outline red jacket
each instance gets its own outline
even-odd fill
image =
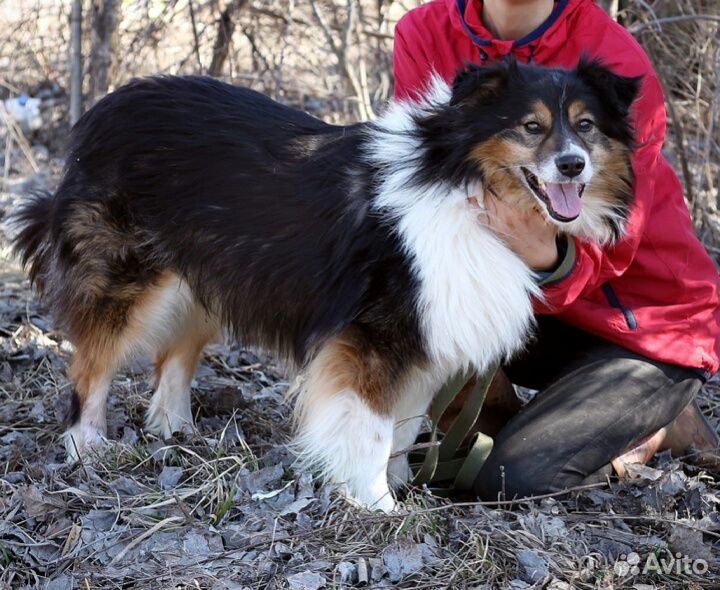
[[[661,151],[667,123],[661,87],[648,59],[634,38],[591,0],[558,0],[550,17],[532,33],[517,41],[495,40],[480,20],[481,0],[434,0],[407,13],[396,26],[394,54],[395,96],[401,98],[418,92],[433,70],[449,80],[463,63],[491,61],[512,52],[520,61],[533,61],[542,65],[573,67],[583,52],[600,59],[617,73],[629,76],[644,75],[640,94],[633,111],[638,147],[633,158],[636,200],[629,217],[627,234],[618,244],[603,248],[574,238],[565,261],[559,267],[565,270],[544,286],[545,302],[536,302],[536,312],[554,314],[568,323],[653,359],[701,370],[706,377],[718,371],[720,352],[720,313],[717,269],[694,233],[678,179]]]

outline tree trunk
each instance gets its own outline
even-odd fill
[[[90,82],[90,96],[93,103],[106,94],[110,85],[113,65],[116,59],[117,31],[120,18],[120,0],[92,0],[91,10],[92,22],[92,43],[89,68]]]
[[[598,0],[598,4],[615,20],[618,20],[618,16],[621,11],[627,8],[628,0]]]
[[[82,0],[73,0],[72,5],[70,19],[70,40],[69,63],[70,77],[70,103],[69,114],[71,126],[75,124],[82,114],[82,56],[81,52],[82,34]]]
[[[234,14],[246,4],[247,0],[231,0],[224,8],[221,13],[217,28],[217,32],[214,43],[211,63],[207,73],[211,76],[216,77],[222,76],[224,65],[229,53],[230,43],[235,27]]]

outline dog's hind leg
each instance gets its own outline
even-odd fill
[[[104,346],[98,342],[94,346],[84,346],[76,348],[70,371],[71,379],[74,383],[70,412],[67,418],[69,428],[65,434],[65,444],[69,460],[76,460],[82,457],[88,448],[102,441],[106,435],[106,404],[109,387],[117,365],[117,353],[112,343],[106,341]]]
[[[394,419],[390,411],[383,408],[380,398],[388,383],[381,359],[371,353],[361,352],[351,339],[339,336],[325,344],[310,363],[299,391],[296,406],[296,445],[301,463],[320,472],[326,480],[343,485],[350,498],[369,508],[390,511],[396,506],[388,486],[387,469],[393,438]]]
[[[195,305],[180,324],[175,340],[164,350],[156,356],[155,364],[156,382],[156,390],[151,400],[146,417],[145,430],[166,439],[173,433],[193,424],[191,408],[191,382],[204,346],[216,337],[219,331],[218,323],[204,311],[200,305]]]
[[[89,446],[103,439],[106,434],[106,401],[113,374],[123,363],[139,355],[152,355],[169,348],[169,344],[176,341],[191,311],[197,305],[186,283],[170,272],[156,276],[146,284],[128,284],[104,291],[102,297],[90,297],[86,299],[83,309],[68,318],[72,340],[76,348],[71,369],[71,378],[75,385],[66,440],[67,453],[71,459],[81,457]]]

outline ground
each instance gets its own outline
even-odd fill
[[[144,434],[141,426],[151,391],[147,365],[137,364],[114,378],[109,407],[109,437],[112,441],[104,452],[86,464],[65,464],[59,419],[67,405],[70,388],[66,373],[71,348],[34,297],[20,269],[7,250],[8,224],[4,224],[0,238],[3,254],[0,274],[0,588],[86,589],[107,588],[197,589],[436,588],[457,589],[718,588],[720,535],[720,485],[709,475],[664,454],[629,481],[614,481],[558,496],[513,503],[449,502],[425,490],[407,490],[402,512],[388,516],[351,507],[332,487],[314,482],[310,474],[296,471],[286,444],[290,434],[286,376],[269,360],[229,343],[208,348],[192,389],[197,432],[163,442]],[[58,162],[43,162],[48,177],[11,174],[0,198],[0,210],[7,215],[32,185],[52,185]],[[720,382],[710,382],[701,393],[703,410],[716,422],[720,412]]]

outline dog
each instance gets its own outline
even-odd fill
[[[208,78],[166,76],[137,79],[100,100],[73,128],[65,171],[57,192],[29,197],[17,215],[15,247],[40,295],[75,347],[69,374],[74,385],[66,442],[71,459],[106,436],[106,399],[115,370],[138,354],[155,356],[156,388],[146,415],[146,431],[165,438],[193,422],[189,386],[203,347],[225,330],[244,344],[273,352],[302,374],[294,409],[299,457],[328,480],[343,484],[348,495],[362,505],[388,511],[396,506],[387,480],[406,481],[410,474],[406,458],[389,458],[412,443],[435,392],[453,375],[471,368],[480,371],[520,350],[533,324],[532,298],[542,296],[534,273],[482,221],[484,193],[511,200],[516,207],[537,208],[562,232],[603,244],[621,237],[632,198],[633,131],[629,114],[640,80],[616,75],[599,62],[583,58],[573,70],[509,63],[464,67],[449,85],[435,76],[419,98],[396,102],[376,121],[336,127],[249,90]]]

